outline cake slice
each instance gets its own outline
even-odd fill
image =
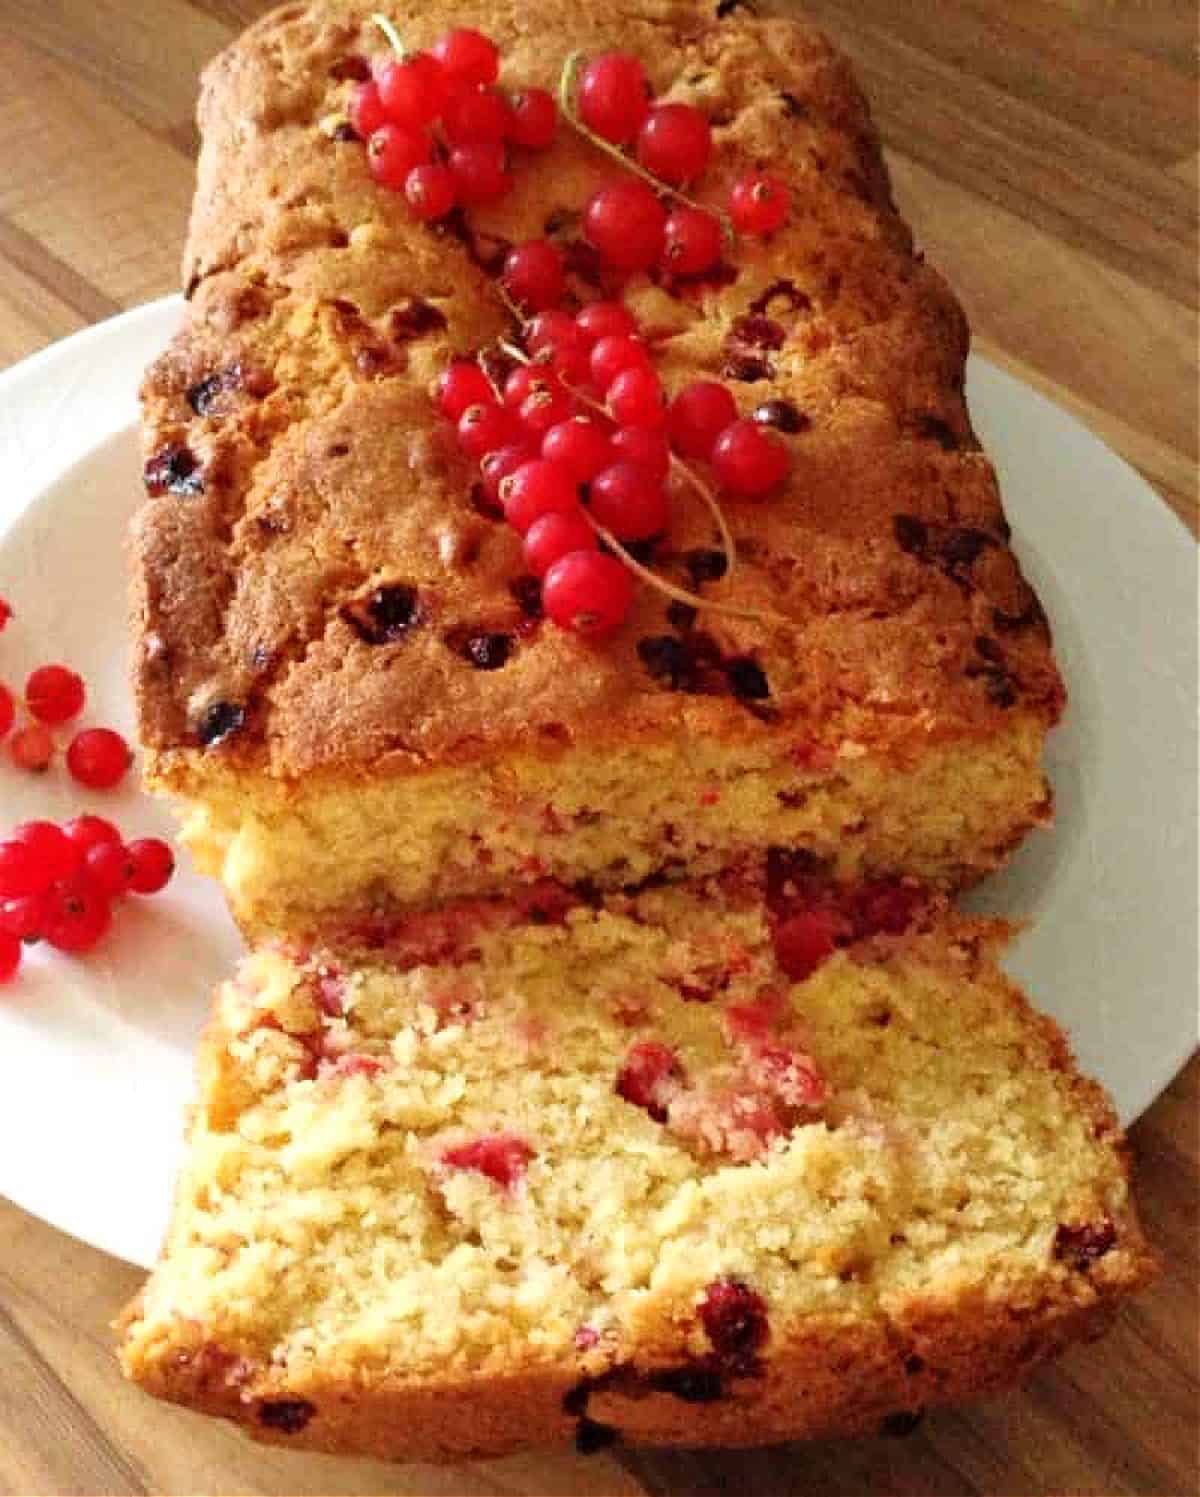
[[[768,891],[675,888],[578,904],[552,923],[490,922],[433,965],[346,967],[320,952],[258,951],[220,991],[205,1044],[187,1158],[162,1259],[124,1324],[125,1372],[153,1394],[243,1422],[258,1439],[402,1459],[467,1457],[573,1438],[586,1450],[613,1440],[731,1445],[908,1426],[923,1407],[1004,1387],[1072,1340],[1100,1332],[1118,1300],[1148,1281],[1155,1267],[1130,1201],[1122,1139],[1104,1094],[1075,1072],[1062,1034],[1030,1009],[994,963],[1005,927],[952,914],[907,886],[832,890],[793,866]]]
[[[969,334],[961,310],[896,213],[871,118],[845,62],[811,27],[704,0],[602,1],[565,12],[548,0],[438,0],[395,17],[412,49],[452,26],[481,26],[502,49],[504,88],[553,87],[568,52],[624,49],[642,59],[658,97],[696,104],[713,125],[714,159],[693,192],[719,209],[738,175],[764,163],[787,180],[793,211],[767,239],[740,238],[713,275],[689,281],[635,273],[614,293],[581,237],[581,208],[620,169],[563,122],[550,150],[513,155],[513,191],[435,227],[412,221],[401,196],[376,185],[347,116],[350,90],[387,47],[364,2],[288,4],[254,25],[206,71],[199,113],[203,144],[185,267],[189,301],[182,329],[143,385],[146,495],[135,524],[134,676],[149,785],[179,801],[199,865],[222,879],[241,925],[254,938],[388,918],[452,899],[488,898],[537,881],[615,889],[664,873],[700,875],[760,859],[769,844],[809,849],[850,879],[904,871],[949,889],[981,877],[1051,811],[1040,753],[1064,700],[1044,615],[1014,556],[993,469],[973,434],[962,391]],[[671,522],[648,559],[665,580],[751,617],[696,611],[643,586],[620,634],[594,645],[546,621],[516,533],[496,518],[430,394],[451,357],[479,353],[498,370],[498,339],[519,336],[495,285],[507,246],[544,236],[567,255],[566,309],[618,293],[636,316],[669,394],[698,377],[725,382],[743,416],[758,412],[788,446],[790,477],[769,499],[721,499],[739,554],[732,572],[710,514],[685,480],[673,480]]]

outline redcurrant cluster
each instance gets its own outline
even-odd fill
[[[629,570],[597,547],[597,532],[622,543],[650,541],[665,532],[671,515],[667,481],[673,448],[680,459],[707,462],[724,492],[743,498],[761,497],[786,477],[790,458],[781,440],[752,421],[740,419],[732,393],[717,381],[693,381],[669,403],[632,313],[620,302],[594,302],[573,315],[552,305],[563,291],[561,253],[545,240],[513,248],[501,277],[510,298],[526,312],[541,307],[524,326],[526,361],[517,365],[498,390],[475,359],[456,359],[439,378],[436,401],[442,414],[455,423],[462,450],[480,464],[483,492],[522,536],[528,570],[543,579],[543,607],[552,621],[592,638],[606,637],[621,625],[632,603],[633,587]]]
[[[112,924],[112,904],[128,893],[151,895],[163,889],[174,872],[174,858],[169,845],[153,837],[124,842],[117,827],[102,818],[83,814],[59,826],[43,819],[22,823],[0,845],[0,983],[9,980],[19,968],[22,944],[44,939],[61,951],[78,954],[94,948]]]
[[[500,59],[498,49],[486,36],[470,28],[447,31],[429,50],[392,56],[379,63],[372,78],[358,84],[349,102],[350,121],[356,133],[366,141],[369,166],[376,182],[403,194],[412,216],[427,223],[445,218],[456,207],[490,203],[511,187],[507,152],[512,146],[542,151],[552,143],[557,129],[557,110],[553,99],[545,90],[530,88],[509,97],[495,87]]]
[[[8,749],[12,760],[18,767],[41,773],[48,768],[56,748],[51,730],[76,718],[83,709],[87,695],[82,677],[61,664],[51,664],[34,669],[25,683],[24,701],[31,720],[13,731],[18,708],[12,692],[0,682],[0,741],[12,734]],[[66,761],[70,774],[79,783],[90,788],[107,789],[121,782],[133,758],[123,736],[108,728],[90,728],[75,733],[67,746]],[[0,599],[0,628],[12,612]]]

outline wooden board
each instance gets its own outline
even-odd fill
[[[967,306],[979,347],[1073,411],[1141,470],[1191,526],[1197,519],[1196,238],[1197,173],[1195,7],[1182,1],[954,0],[936,5],[879,0],[812,0],[807,7],[853,55],[878,112],[902,207],[931,259],[949,275]],[[955,1493],[1192,1494],[1198,1482],[1197,1260],[1200,1062],[1194,1061],[1132,1133],[1146,1227],[1166,1257],[1166,1273],[1099,1348],[1079,1348],[1016,1394],[972,1409],[934,1413],[911,1439],[788,1447],[748,1454],[622,1453],[583,1460],[565,1451],[455,1468],[393,1467],[261,1450],[225,1428],[157,1405],[123,1385],[112,1360],[109,1321],[136,1286],[140,1275],[0,1202],[0,1491],[16,1493],[408,1493],[436,1497],[464,1494]],[[195,73],[203,60],[266,5],[253,0],[0,0],[0,366],[97,319],[173,289],[190,197]]]

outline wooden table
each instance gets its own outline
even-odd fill
[[[1197,187],[1195,9],[1187,0],[947,0],[816,0],[810,7],[856,59],[888,142],[898,197],[929,255],[959,288],[983,351],[1067,406],[1139,467],[1190,525],[1196,520],[1195,204]],[[263,1451],[223,1427],[156,1405],[122,1383],[111,1356],[108,1320],[135,1289],[140,1275],[0,1202],[0,1491],[27,1493],[784,1493],[1193,1493],[1197,1491],[1197,1111],[1200,1065],[1196,1060],[1132,1131],[1146,1227],[1165,1255],[1166,1273],[1099,1348],[1078,1349],[1019,1393],[972,1410],[936,1412],[909,1441],[791,1447],[750,1454],[533,1455],[444,1471]],[[267,4],[248,0],[0,0],[0,364],[174,287],[190,192],[195,78],[200,63]]]

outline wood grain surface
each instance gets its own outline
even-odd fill
[[[1197,525],[1196,204],[1198,184],[1196,6],[1178,0],[813,0],[806,5],[855,59],[885,135],[898,198],[926,251],[960,291],[982,350],[1066,406],[1137,466],[1190,526]],[[933,1413],[911,1439],[786,1447],[753,1453],[540,1453],[459,1468],[395,1467],[261,1450],[226,1428],[155,1404],[123,1384],[112,1359],[109,1320],[136,1287],[140,1275],[0,1202],[0,1491],[12,1493],[201,1493],[620,1494],[629,1493],[1192,1494],[1200,1490],[1197,1266],[1200,1064],[1196,1059],[1132,1131],[1143,1216],[1167,1266],[1160,1284],[1125,1312],[1106,1342],[1074,1351],[1019,1392],[971,1409]],[[267,5],[254,0],[0,0],[0,366],[88,324],[173,289],[191,191],[195,78],[202,62]]]

